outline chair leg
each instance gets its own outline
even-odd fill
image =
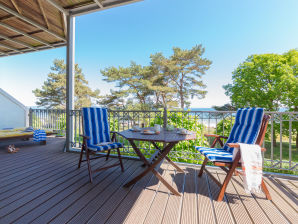
[[[224,196],[225,191],[229,182],[232,177],[234,172],[235,172],[237,165],[239,161],[240,156],[237,156],[239,157],[235,159],[223,183],[219,193],[218,196],[217,201],[222,201],[222,200]]]
[[[106,158],[106,162],[109,158],[111,150],[108,150]]]
[[[206,165],[208,161],[208,159],[206,156],[201,167],[200,171],[198,175],[198,177],[201,177],[205,168]]]
[[[78,166],[78,168],[80,168],[82,160],[84,148],[83,144],[82,146],[81,150],[80,155]]]
[[[261,186],[265,194],[267,199],[270,200],[272,200],[272,198],[266,185],[263,179],[262,178]]]
[[[121,171],[124,172],[124,166],[123,168],[122,158],[121,157],[119,148],[117,148],[117,151],[120,164],[121,168]]]
[[[87,147],[86,152],[86,158],[88,166],[88,170],[90,183],[92,183],[92,179],[93,181],[92,176],[92,172],[90,163],[89,150]]]

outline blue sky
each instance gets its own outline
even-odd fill
[[[103,95],[108,92],[114,86],[103,81],[99,70],[109,66],[128,66],[131,60],[144,65],[148,64],[150,53],[163,52],[166,56],[170,55],[174,46],[188,49],[197,44],[202,44],[205,48],[205,56],[213,62],[203,79],[207,87],[208,94],[204,100],[193,99],[191,107],[209,107],[213,105],[222,105],[230,100],[225,95],[221,85],[231,83],[232,71],[251,54],[272,53],[283,53],[298,46],[298,0],[252,0],[248,1],[230,0],[214,0],[210,1],[196,0],[145,0],[141,2],[83,16],[76,17],[76,61],[82,69],[91,87],[99,89]],[[46,79],[54,58],[65,59],[65,47],[52,50],[0,58],[0,87],[28,106],[34,105],[35,98],[31,91],[36,88],[40,88]]]

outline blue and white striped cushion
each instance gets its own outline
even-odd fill
[[[33,141],[38,142],[42,141],[46,141],[46,132],[43,130],[37,129],[39,130],[34,130],[33,137]]]
[[[103,145],[97,145],[101,143],[111,142],[109,126],[108,119],[108,112],[106,108],[90,107],[86,108],[83,108],[82,111],[83,117],[84,131],[84,135],[88,136],[91,138],[87,140],[87,147],[95,151],[101,151],[110,149],[114,149],[119,147],[123,147],[124,146],[120,143],[114,143]]]
[[[197,146],[196,149],[197,150],[211,161],[217,161],[228,162],[232,162],[233,160],[233,153],[225,150],[223,149],[216,148],[200,147]]]
[[[122,148],[123,146],[123,144],[122,143],[114,142],[113,143],[104,145],[89,145],[88,148],[93,151],[103,151],[113,149]]]
[[[238,143],[255,144],[255,143],[257,139],[262,122],[264,112],[263,108],[241,108],[237,110],[237,111],[235,119],[235,122],[228,139],[226,143],[223,148],[225,150],[231,151],[232,153],[234,148],[227,147],[227,143]]]
[[[211,161],[232,162],[233,156],[233,152],[234,148],[227,147],[227,143],[238,143],[255,144],[259,133],[263,118],[264,112],[263,108],[242,108],[237,110],[236,116],[235,118],[235,122],[228,139],[226,143],[222,149],[215,148],[199,147],[201,146],[194,147],[201,153],[205,156]]]

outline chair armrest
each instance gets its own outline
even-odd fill
[[[204,134],[205,137],[210,137],[221,138],[228,139],[228,137],[214,134]]]
[[[227,143],[228,146],[232,148],[238,148],[241,146],[237,143]],[[261,151],[264,152],[266,151],[266,148],[261,148]]]
[[[118,134],[118,132],[114,131],[110,131],[110,133],[114,134]]]
[[[84,138],[85,139],[90,139],[90,137],[88,136],[82,135],[80,134],[79,136]]]

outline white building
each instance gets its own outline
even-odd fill
[[[4,128],[10,128],[25,127],[29,125],[29,120],[28,113],[29,111],[27,107],[10,95],[2,89],[0,87],[0,130]]]

